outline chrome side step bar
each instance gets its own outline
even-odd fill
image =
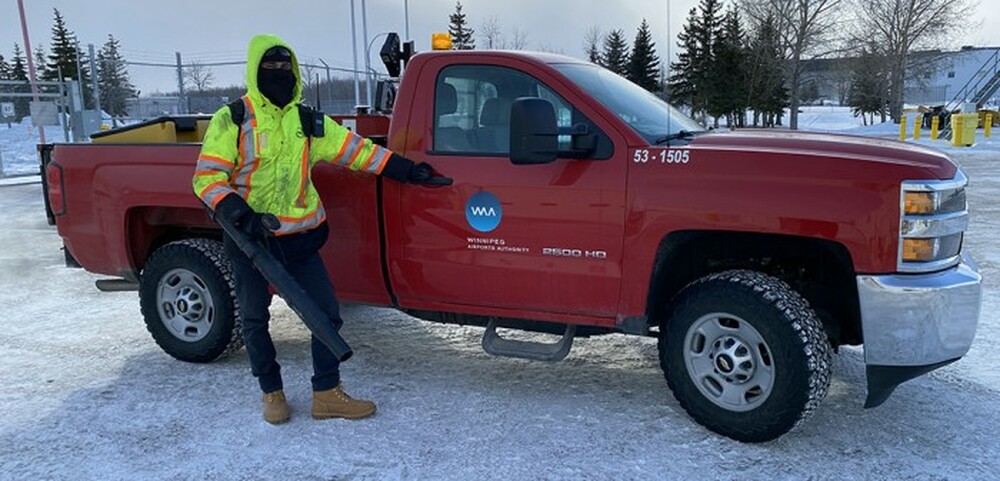
[[[95,281],[95,285],[100,291],[107,292],[138,291],[139,289],[139,284],[125,279],[100,279]]]
[[[526,341],[520,341],[505,339],[499,336],[496,331],[497,327],[501,327],[496,319],[490,319],[483,336],[482,345],[484,351],[492,355],[553,362],[562,360],[567,356],[571,349],[577,326],[568,323],[561,339],[554,343],[545,343]]]

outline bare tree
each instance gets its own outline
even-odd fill
[[[893,120],[898,120],[901,115],[906,74],[911,52],[922,46],[938,46],[957,32],[960,27],[966,26],[977,4],[977,0],[853,0],[857,17],[855,37],[871,39],[882,51],[889,64],[889,110]]]
[[[798,109],[801,103],[802,73],[803,60],[825,56],[838,50],[832,41],[842,20],[840,9],[848,0],[740,0],[740,5],[755,25],[759,25],[770,15],[776,22],[777,31],[780,33],[786,60],[786,74],[789,84],[789,97],[790,109],[789,128],[798,129]],[[897,0],[907,2],[916,0]],[[857,0],[861,2],[869,0]],[[884,0],[891,2],[896,0]]]
[[[505,41],[502,30],[502,27],[498,19],[494,16],[486,19],[481,25],[478,31],[480,36],[481,42],[487,49],[505,49]]]
[[[511,40],[509,48],[513,50],[523,50],[527,48],[528,44],[528,35],[527,31],[517,27],[515,27],[512,32]]]
[[[198,62],[194,62],[183,68],[184,81],[188,88],[193,88],[199,92],[201,92],[209,88],[214,80],[214,76],[210,68]]]
[[[304,100],[308,99],[310,93],[314,94],[317,92],[309,92],[314,89],[318,89],[318,85],[319,81],[316,72],[316,66],[311,64],[300,64],[300,77],[302,81],[302,96]]]
[[[584,43],[583,45],[585,54],[590,62],[600,64],[601,62],[601,57],[600,53],[604,38],[603,32],[599,26],[593,25],[587,31],[584,37]]]

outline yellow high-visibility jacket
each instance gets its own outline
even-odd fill
[[[326,215],[318,194],[310,179],[310,170],[318,161],[326,161],[358,171],[381,174],[392,153],[355,134],[327,117],[324,124],[325,136],[308,138],[303,133],[298,107],[301,98],[302,86],[297,58],[289,46],[276,35],[258,35],[251,40],[248,52],[244,121],[241,127],[233,123],[228,105],[215,113],[206,132],[192,182],[195,193],[214,210],[219,201],[228,194],[236,192],[257,212],[274,214],[282,223],[277,236],[313,229],[325,220]],[[283,46],[292,52],[293,71],[297,79],[293,100],[283,108],[278,108],[262,95],[257,84],[257,71],[265,51],[276,46]]]

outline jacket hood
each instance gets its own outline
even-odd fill
[[[302,86],[302,80],[300,76],[300,69],[296,53],[282,38],[272,34],[261,34],[253,37],[250,41],[248,51],[246,82],[248,95],[258,104],[271,104],[260,91],[257,80],[261,61],[266,51],[273,47],[280,46],[288,49],[291,53],[292,69],[296,82],[292,100],[288,105],[293,106],[301,102]]]

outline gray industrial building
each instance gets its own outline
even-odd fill
[[[985,106],[996,107],[1000,102],[1000,90],[988,88],[994,85],[1000,86],[1000,47],[964,47],[956,51],[929,50],[917,52],[911,55],[904,95],[904,102],[911,105],[942,105],[955,100],[962,102],[975,100]],[[853,75],[852,58],[832,58],[805,61],[803,76],[803,98],[807,103],[841,105],[846,103]],[[985,96],[980,99],[974,98],[980,93]]]

